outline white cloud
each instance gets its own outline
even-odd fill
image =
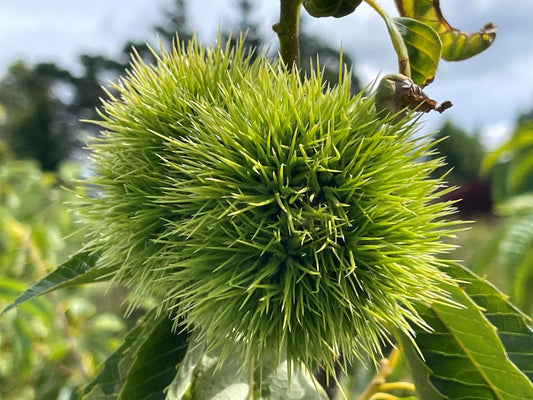
[[[498,147],[504,143],[510,136],[515,126],[507,121],[500,121],[495,123],[485,126],[481,129],[482,135],[481,137],[484,145],[489,149],[494,149]]]
[[[14,2],[0,2],[0,73],[5,73],[8,65],[16,59],[23,59],[30,62],[53,61],[70,68],[76,65],[78,55],[82,53],[103,53],[110,56],[118,53],[127,39],[142,40],[151,36],[151,26],[157,22],[161,14],[160,4],[164,1],[148,2],[141,0],[116,0],[112,2],[102,0],[82,1],[59,0],[43,2],[32,0],[18,0]]]
[[[451,100],[455,106],[443,115],[427,115],[428,129],[435,129],[448,117],[471,131],[481,129],[483,136],[496,136],[497,128],[485,129],[485,127],[512,126],[517,114],[533,108],[533,49],[530,43],[533,36],[533,2],[491,2],[484,0],[447,0],[441,2],[444,14],[452,26],[473,32],[491,20],[499,27],[498,37],[490,49],[473,58],[459,63],[442,63],[435,83],[428,88],[428,93],[438,101]],[[32,0],[0,1],[0,74],[4,73],[8,64],[18,57],[32,61],[53,60],[69,67],[75,66],[78,54],[87,52],[112,56],[117,54],[127,39],[155,42],[155,35],[150,28],[161,20],[162,9],[173,4],[172,0],[147,1],[143,0],[54,0],[43,2]],[[395,56],[382,19],[364,3],[353,14],[343,19],[325,18],[319,19],[305,18],[305,29],[322,37],[336,47],[341,47],[355,59],[356,70],[366,82],[397,69]],[[192,18],[188,22],[204,40],[213,41],[219,25],[223,28],[236,20],[235,0],[191,0],[186,2]],[[279,4],[276,0],[255,0],[256,9],[254,18],[275,45],[276,38],[270,27],[276,22]],[[393,1],[382,1],[383,5],[390,14],[397,15]]]

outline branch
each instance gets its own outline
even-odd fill
[[[277,33],[280,44],[280,52],[281,58],[289,71],[293,68],[300,69],[300,56],[298,35],[301,0],[280,0],[280,21],[272,26],[273,30]]]

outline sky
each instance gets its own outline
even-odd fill
[[[425,89],[426,93],[439,102],[450,100],[455,105],[441,115],[435,113],[425,116],[425,131],[435,130],[448,119],[470,132],[477,133],[488,148],[494,148],[509,135],[519,114],[533,109],[533,2],[524,0],[511,2],[503,0],[441,0],[441,6],[445,17],[452,26],[465,31],[476,31],[489,21],[498,25],[498,36],[490,48],[477,56],[461,62],[441,62],[434,83]],[[10,63],[20,58],[31,64],[42,61],[52,61],[75,72],[79,65],[76,60],[80,54],[103,54],[110,57],[117,56],[126,41],[158,43],[152,27],[162,21],[164,11],[170,8],[173,0],[47,0],[0,0],[0,77],[5,74]],[[363,83],[368,83],[380,76],[397,71],[397,62],[383,20],[364,2],[353,14],[341,19],[305,17],[303,22],[306,30],[322,37],[332,45],[351,55],[355,62],[355,70]],[[211,42],[215,39],[218,27],[232,26],[237,17],[235,9],[236,0],[194,0],[187,2],[190,28],[195,31],[202,41]],[[255,0],[254,20],[260,25],[262,34],[274,44],[277,39],[270,26],[277,21],[279,0]],[[398,16],[393,0],[378,1],[391,16]]]

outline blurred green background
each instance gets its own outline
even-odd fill
[[[133,44],[144,58],[150,60],[151,54],[143,43],[124,43],[124,52],[113,58],[102,55],[79,55],[83,73],[74,74],[52,62],[29,64],[21,60],[12,64],[5,76],[0,77],[0,310],[31,285],[84,245],[75,212],[70,205],[81,188],[75,181],[87,174],[88,158],[83,146],[88,137],[99,135],[97,128],[80,120],[97,118],[96,108],[105,94],[101,87],[109,80],[116,80],[128,65],[128,55]],[[478,274],[487,278],[510,296],[511,300],[529,315],[533,314],[533,111],[516,116],[516,127],[508,141],[498,149],[486,152],[476,132],[468,132],[452,121],[446,121],[436,135],[435,157],[445,157],[449,168],[440,171],[456,189],[447,199],[457,200],[458,217],[473,222],[453,240],[460,247],[448,257],[462,261]],[[76,390],[98,371],[98,367],[117,346],[124,335],[143,311],[124,317],[123,288],[100,284],[61,291],[40,297],[6,313],[0,320],[0,400],[77,399]],[[301,37],[303,61],[319,56],[325,70],[325,77],[335,83],[338,69],[338,51],[306,31],[304,25]],[[193,35],[187,28],[187,16],[184,12],[184,1],[176,0],[173,11],[161,16],[161,23],[154,28],[167,47],[177,31],[183,41]],[[239,24],[221,32],[225,40],[231,40],[228,33],[247,29],[247,45],[257,47],[264,43],[258,28],[250,19],[253,1],[238,1]],[[353,75],[353,92],[360,90],[359,78]],[[345,53],[342,60],[350,66],[353,60]]]

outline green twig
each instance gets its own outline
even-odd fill
[[[408,53],[407,48],[403,39],[394,22],[390,16],[373,0],[364,0],[367,4],[375,10],[384,20],[390,35],[391,39],[394,49],[397,54],[399,67],[399,73],[400,73],[410,78],[411,76],[411,70],[410,66]]]
[[[272,26],[273,30],[277,33],[280,45],[280,52],[281,58],[289,71],[295,66],[298,70],[300,66],[300,55],[298,35],[301,0],[280,0],[280,21]]]

